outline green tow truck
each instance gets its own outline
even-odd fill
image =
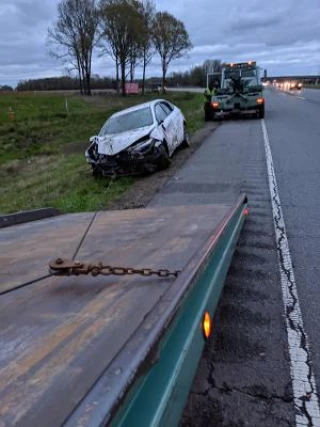
[[[205,121],[214,120],[231,116],[249,114],[262,119],[265,115],[265,99],[263,96],[263,87],[260,81],[259,68],[255,62],[251,62],[223,64],[219,87],[216,87],[206,98],[204,105]]]
[[[247,214],[247,197],[243,195],[233,204],[227,204],[71,214],[62,215],[52,210],[39,210],[0,217],[0,402],[0,427],[59,427],[100,427],[108,425],[120,427],[176,426],[179,422],[204,346],[215,329],[214,315],[234,250]]]

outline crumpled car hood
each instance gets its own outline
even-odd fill
[[[98,151],[99,154],[108,155],[115,155],[119,153],[125,149],[129,147],[138,140],[148,135],[154,129],[154,125],[150,125],[152,126],[145,127],[130,131],[112,135],[107,135],[103,137],[97,137]]]

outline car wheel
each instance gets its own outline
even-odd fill
[[[171,163],[171,162],[166,144],[164,143],[166,142],[162,142],[160,146],[158,148],[159,152],[159,156],[158,165],[159,169],[165,169],[169,167]]]
[[[190,136],[187,129],[187,125],[185,123],[184,125],[184,135],[183,140],[181,144],[181,147],[186,148],[190,147],[191,145]]]

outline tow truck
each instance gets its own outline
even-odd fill
[[[248,210],[246,196],[242,194],[236,203],[211,205],[69,214],[60,214],[54,210],[39,210],[0,217],[0,324],[0,427],[115,426],[174,426],[178,424],[203,348],[215,329],[215,312],[235,247]]]
[[[265,99],[263,96],[263,86],[260,81],[259,68],[254,60],[249,62],[224,64],[222,68],[220,87],[216,88],[215,93],[212,97],[210,102],[205,110],[205,120],[209,119],[214,120],[219,118],[223,118],[234,115],[252,114],[259,118],[263,118],[265,114]]]

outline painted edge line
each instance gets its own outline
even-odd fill
[[[290,360],[290,371],[291,375],[294,399],[296,424],[297,426],[320,427],[320,418],[319,397],[316,389],[315,376],[312,364],[307,335],[304,328],[302,316],[289,247],[281,204],[277,185],[268,133],[264,118],[261,122],[266,158],[274,224],[277,250],[279,264],[287,334],[288,338],[288,345]]]

